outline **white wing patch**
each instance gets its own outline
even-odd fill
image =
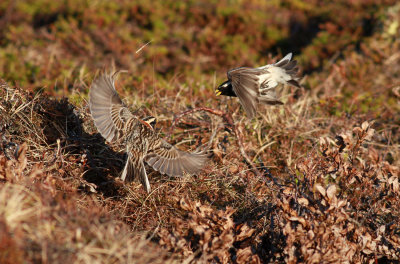
[[[290,80],[291,80],[291,75],[287,74],[285,70],[279,67],[277,67],[273,65],[267,65],[270,67],[264,68],[268,71],[266,73],[259,76],[259,89],[260,93],[264,92],[266,90],[276,87],[279,83],[283,84]]]

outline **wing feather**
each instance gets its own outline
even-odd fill
[[[228,72],[228,77],[231,81],[233,90],[238,97],[240,102],[242,106],[245,110],[248,116],[251,118],[255,115],[258,101],[257,99],[259,92],[258,93],[259,85],[259,80],[258,75],[260,75],[263,71],[256,69],[242,67],[242,68],[235,69]]]
[[[123,131],[128,119],[133,117],[128,108],[124,105],[117,92],[114,84],[117,74],[118,73],[111,74],[102,74],[93,81],[89,95],[89,102],[90,110],[96,126],[101,135],[108,141],[110,142],[118,140],[124,135]]]
[[[182,151],[164,141],[160,139],[160,142],[157,147],[149,151],[146,157],[145,156],[145,161],[156,170],[162,173],[166,174],[170,176],[182,176],[186,173],[191,174],[197,173],[205,164],[208,159],[206,153],[200,152],[189,153],[184,151]]]

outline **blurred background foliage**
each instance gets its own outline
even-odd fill
[[[242,66],[258,66],[271,61],[271,55],[283,55],[289,52],[294,52],[304,72],[309,73],[321,69],[327,64],[346,54],[347,50],[361,49],[360,44],[383,25],[382,9],[394,4],[397,0],[343,0],[333,1],[311,0],[285,0],[263,1],[256,0],[240,1],[176,1],[172,0],[160,1],[129,1],[125,0],[109,1],[96,0],[92,1],[71,0],[67,1],[37,0],[7,0],[0,3],[0,77],[30,88],[45,88],[50,92],[61,90],[65,92],[75,86],[80,87],[76,80],[84,79],[87,73],[103,67],[109,68],[113,62],[116,67],[139,73],[133,78],[139,82],[159,76],[168,79],[175,75],[192,73],[201,74],[217,73],[218,78],[223,78],[228,68]],[[150,40],[152,42],[137,54],[136,51]]]

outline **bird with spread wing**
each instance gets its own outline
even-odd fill
[[[269,64],[261,67],[255,68],[242,67],[229,70],[227,74],[228,80],[221,84],[215,91],[216,95],[222,95],[238,97],[241,104],[249,117],[249,118],[253,118],[256,113],[257,105],[260,103],[272,105],[277,105],[284,104],[278,98],[276,92],[276,87],[280,84],[288,84],[300,88],[298,81],[297,74],[299,69],[295,60],[292,61],[292,53],[289,53],[281,60],[273,64]]]
[[[154,169],[164,174],[171,176],[182,176],[186,173],[191,174],[197,173],[205,164],[208,158],[206,153],[202,152],[197,152],[189,153],[178,149],[160,138],[154,128],[156,120],[154,117],[139,118],[133,114],[121,100],[115,88],[114,84],[117,74],[103,74],[96,78],[92,83],[89,95],[89,103],[90,109],[95,125],[102,136],[109,142],[113,142],[122,141],[126,148],[127,160],[121,175],[121,180],[129,182],[138,177],[147,192],[150,192],[151,188],[144,165],[144,161]]]

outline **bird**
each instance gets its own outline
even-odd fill
[[[206,151],[195,151],[191,153],[182,151],[160,138],[159,134],[155,131],[156,118],[152,116],[141,118],[133,114],[123,102],[117,92],[115,86],[115,81],[118,75],[118,71],[113,74],[105,73],[101,74],[96,78],[92,82],[89,94],[89,108],[96,127],[100,134],[109,142],[120,142],[124,144],[127,155],[127,159],[124,168],[120,177],[122,181],[130,182],[138,177],[148,194],[151,190],[144,163],[150,165],[153,169],[169,176],[182,176],[186,173],[190,174],[194,174],[201,170],[208,159]]]
[[[297,75],[299,69],[296,60],[292,60],[292,53],[289,53],[279,61],[273,64],[269,64],[258,68],[241,67],[229,70],[227,74],[228,79],[216,88],[215,93],[217,96],[222,95],[234,97],[238,97],[241,104],[250,119],[255,116],[258,103],[261,103],[271,105],[280,105],[284,104],[277,97],[275,89],[279,84],[288,84],[300,88]]]

